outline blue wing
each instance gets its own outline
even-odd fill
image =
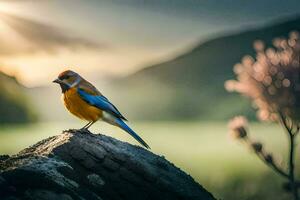
[[[112,103],[111,104],[107,98],[101,95],[93,95],[86,92],[82,89],[78,88],[77,91],[79,95],[80,95],[82,99],[91,105],[92,105],[111,114],[115,117],[111,123],[118,126],[124,130],[137,140],[138,142],[147,148],[150,148],[147,143],[125,123],[122,119],[126,120],[114,105]]]
[[[78,88],[77,91],[79,95],[80,95],[82,99],[91,105],[92,105],[111,114],[116,117],[122,119],[126,120],[126,119],[113,104],[109,102],[109,101],[106,97],[98,95],[93,95],[86,92],[82,89]]]

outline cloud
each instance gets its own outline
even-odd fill
[[[13,15],[1,13],[0,16],[1,21],[5,23],[8,26],[29,44],[29,46],[25,48],[27,49],[15,47],[8,44],[9,37],[5,38],[1,37],[0,42],[2,44],[0,48],[0,54],[33,53],[41,51],[49,53],[53,53],[57,52],[61,48],[67,49],[73,51],[80,49],[87,49],[100,50],[107,47],[106,45],[91,41],[91,40],[74,35],[72,31],[63,29],[55,26],[36,21],[31,19]]]

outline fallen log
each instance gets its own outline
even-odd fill
[[[157,200],[161,199],[166,200],[183,200],[187,199],[200,200],[212,200],[215,198],[188,175],[168,161],[164,157],[158,156],[143,148],[126,143],[104,135],[96,135],[86,131],[69,130],[59,135],[43,140],[13,156],[0,156],[0,199],[8,200],[19,200],[23,199],[38,200],[80,200],[84,199],[89,200],[136,200]]]

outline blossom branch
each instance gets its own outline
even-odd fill
[[[294,200],[299,200],[298,187],[299,189],[299,181],[296,180],[295,169],[295,150],[296,144],[295,139],[299,132],[300,128],[299,124],[300,118],[300,83],[299,79],[300,71],[300,36],[298,32],[291,32],[289,38],[285,39],[280,38],[274,40],[273,47],[266,49],[262,41],[257,41],[253,44],[257,54],[255,58],[247,55],[242,59],[242,61],[234,66],[234,71],[237,76],[237,80],[230,80],[225,83],[225,88],[229,91],[236,91],[250,98],[256,106],[258,110],[258,116],[260,120],[267,121],[280,122],[286,133],[289,143],[289,148],[287,164],[289,168],[286,170],[281,168],[278,164],[274,162],[272,156],[264,151],[261,143],[251,141],[247,136],[245,122],[246,120],[240,117],[230,122],[230,126],[236,137],[245,141],[255,152],[258,157],[268,166],[283,177],[289,181],[289,186],[291,190]]]

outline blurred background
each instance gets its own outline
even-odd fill
[[[52,83],[59,73],[67,69],[74,70],[96,85],[101,92],[110,99],[129,120],[130,125],[145,139],[155,153],[163,155],[191,175],[218,198],[225,199],[289,199],[288,195],[279,189],[282,181],[245,148],[228,137],[227,121],[235,115],[242,114],[251,119],[251,133],[258,139],[269,143],[265,147],[274,150],[285,158],[286,140],[279,125],[256,122],[256,114],[249,101],[237,94],[229,93],[224,89],[224,81],[234,78],[233,67],[245,54],[254,55],[253,42],[258,39],[263,40],[269,46],[275,37],[287,37],[290,31],[300,30],[300,0],[254,0],[250,1],[228,0],[221,1],[215,0],[84,0],[0,0],[0,154],[13,154],[40,140],[59,133],[65,129],[82,127],[84,122],[77,120],[67,112],[61,102],[61,89]],[[118,129],[100,122],[91,128],[93,132],[106,134],[131,143],[136,143],[131,137]]]

